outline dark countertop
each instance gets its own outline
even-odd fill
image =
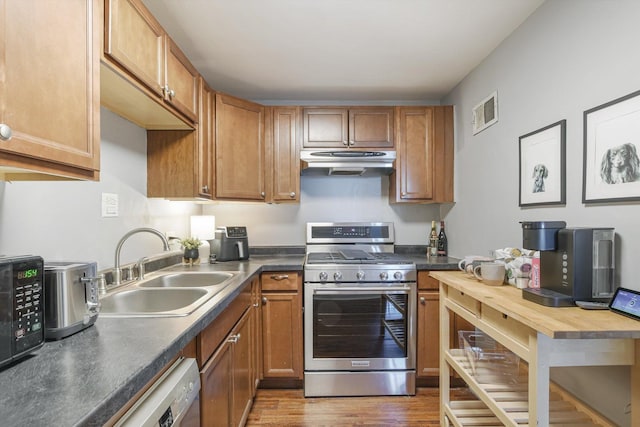
[[[94,326],[59,341],[49,341],[33,355],[0,370],[0,388],[3,392],[0,414],[1,425],[20,426],[101,426],[107,421],[188,343],[226,308],[254,276],[264,271],[303,271],[304,255],[251,255],[250,261],[196,265],[192,267],[179,265],[167,269],[171,271],[201,270],[208,271],[235,271],[239,273],[232,284],[188,316],[167,318],[117,318],[99,317]],[[450,258],[434,261],[422,256],[407,256],[416,263],[418,269],[441,270],[457,269],[458,260]]]

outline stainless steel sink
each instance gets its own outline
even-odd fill
[[[165,274],[140,282],[138,286],[144,288],[173,288],[196,287],[223,287],[227,285],[230,279],[234,277],[234,273],[224,272],[181,272],[175,273]]]
[[[169,317],[186,316],[231,284],[235,274],[230,272],[172,272],[159,275],[136,283],[132,283],[122,290],[117,291],[100,298],[100,316],[107,317]]]

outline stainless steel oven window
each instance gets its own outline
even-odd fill
[[[318,358],[403,358],[407,356],[406,340],[408,324],[406,313],[408,294],[355,294],[346,291],[341,295],[313,295],[313,357]]]
[[[402,370],[415,369],[416,311],[416,282],[410,282],[389,286],[389,284],[371,284],[367,287],[360,287],[356,284],[323,284],[305,283],[305,308],[304,312],[305,324],[305,371]]]

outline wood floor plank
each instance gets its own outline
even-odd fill
[[[342,398],[324,397],[305,398],[302,390],[259,389],[247,422],[246,427],[265,426],[313,427],[354,426],[376,427],[380,426],[439,427],[439,388],[419,388],[415,396],[340,397]],[[467,399],[473,397],[467,389],[457,389],[453,391],[456,399]]]

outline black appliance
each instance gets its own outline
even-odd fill
[[[210,258],[211,262],[220,261],[228,261],[245,260],[249,259],[249,248],[247,230],[246,226],[222,226],[216,228],[214,240],[209,240],[210,250]]]
[[[540,251],[540,289],[523,288],[523,298],[546,306],[567,307],[575,306],[575,301],[608,301],[615,291],[615,233],[613,228],[565,228],[565,223],[561,221],[549,221],[545,222],[523,222],[523,247]]]
[[[44,260],[38,256],[16,256],[14,257],[0,257],[0,366],[4,366],[29,354],[44,345]]]

